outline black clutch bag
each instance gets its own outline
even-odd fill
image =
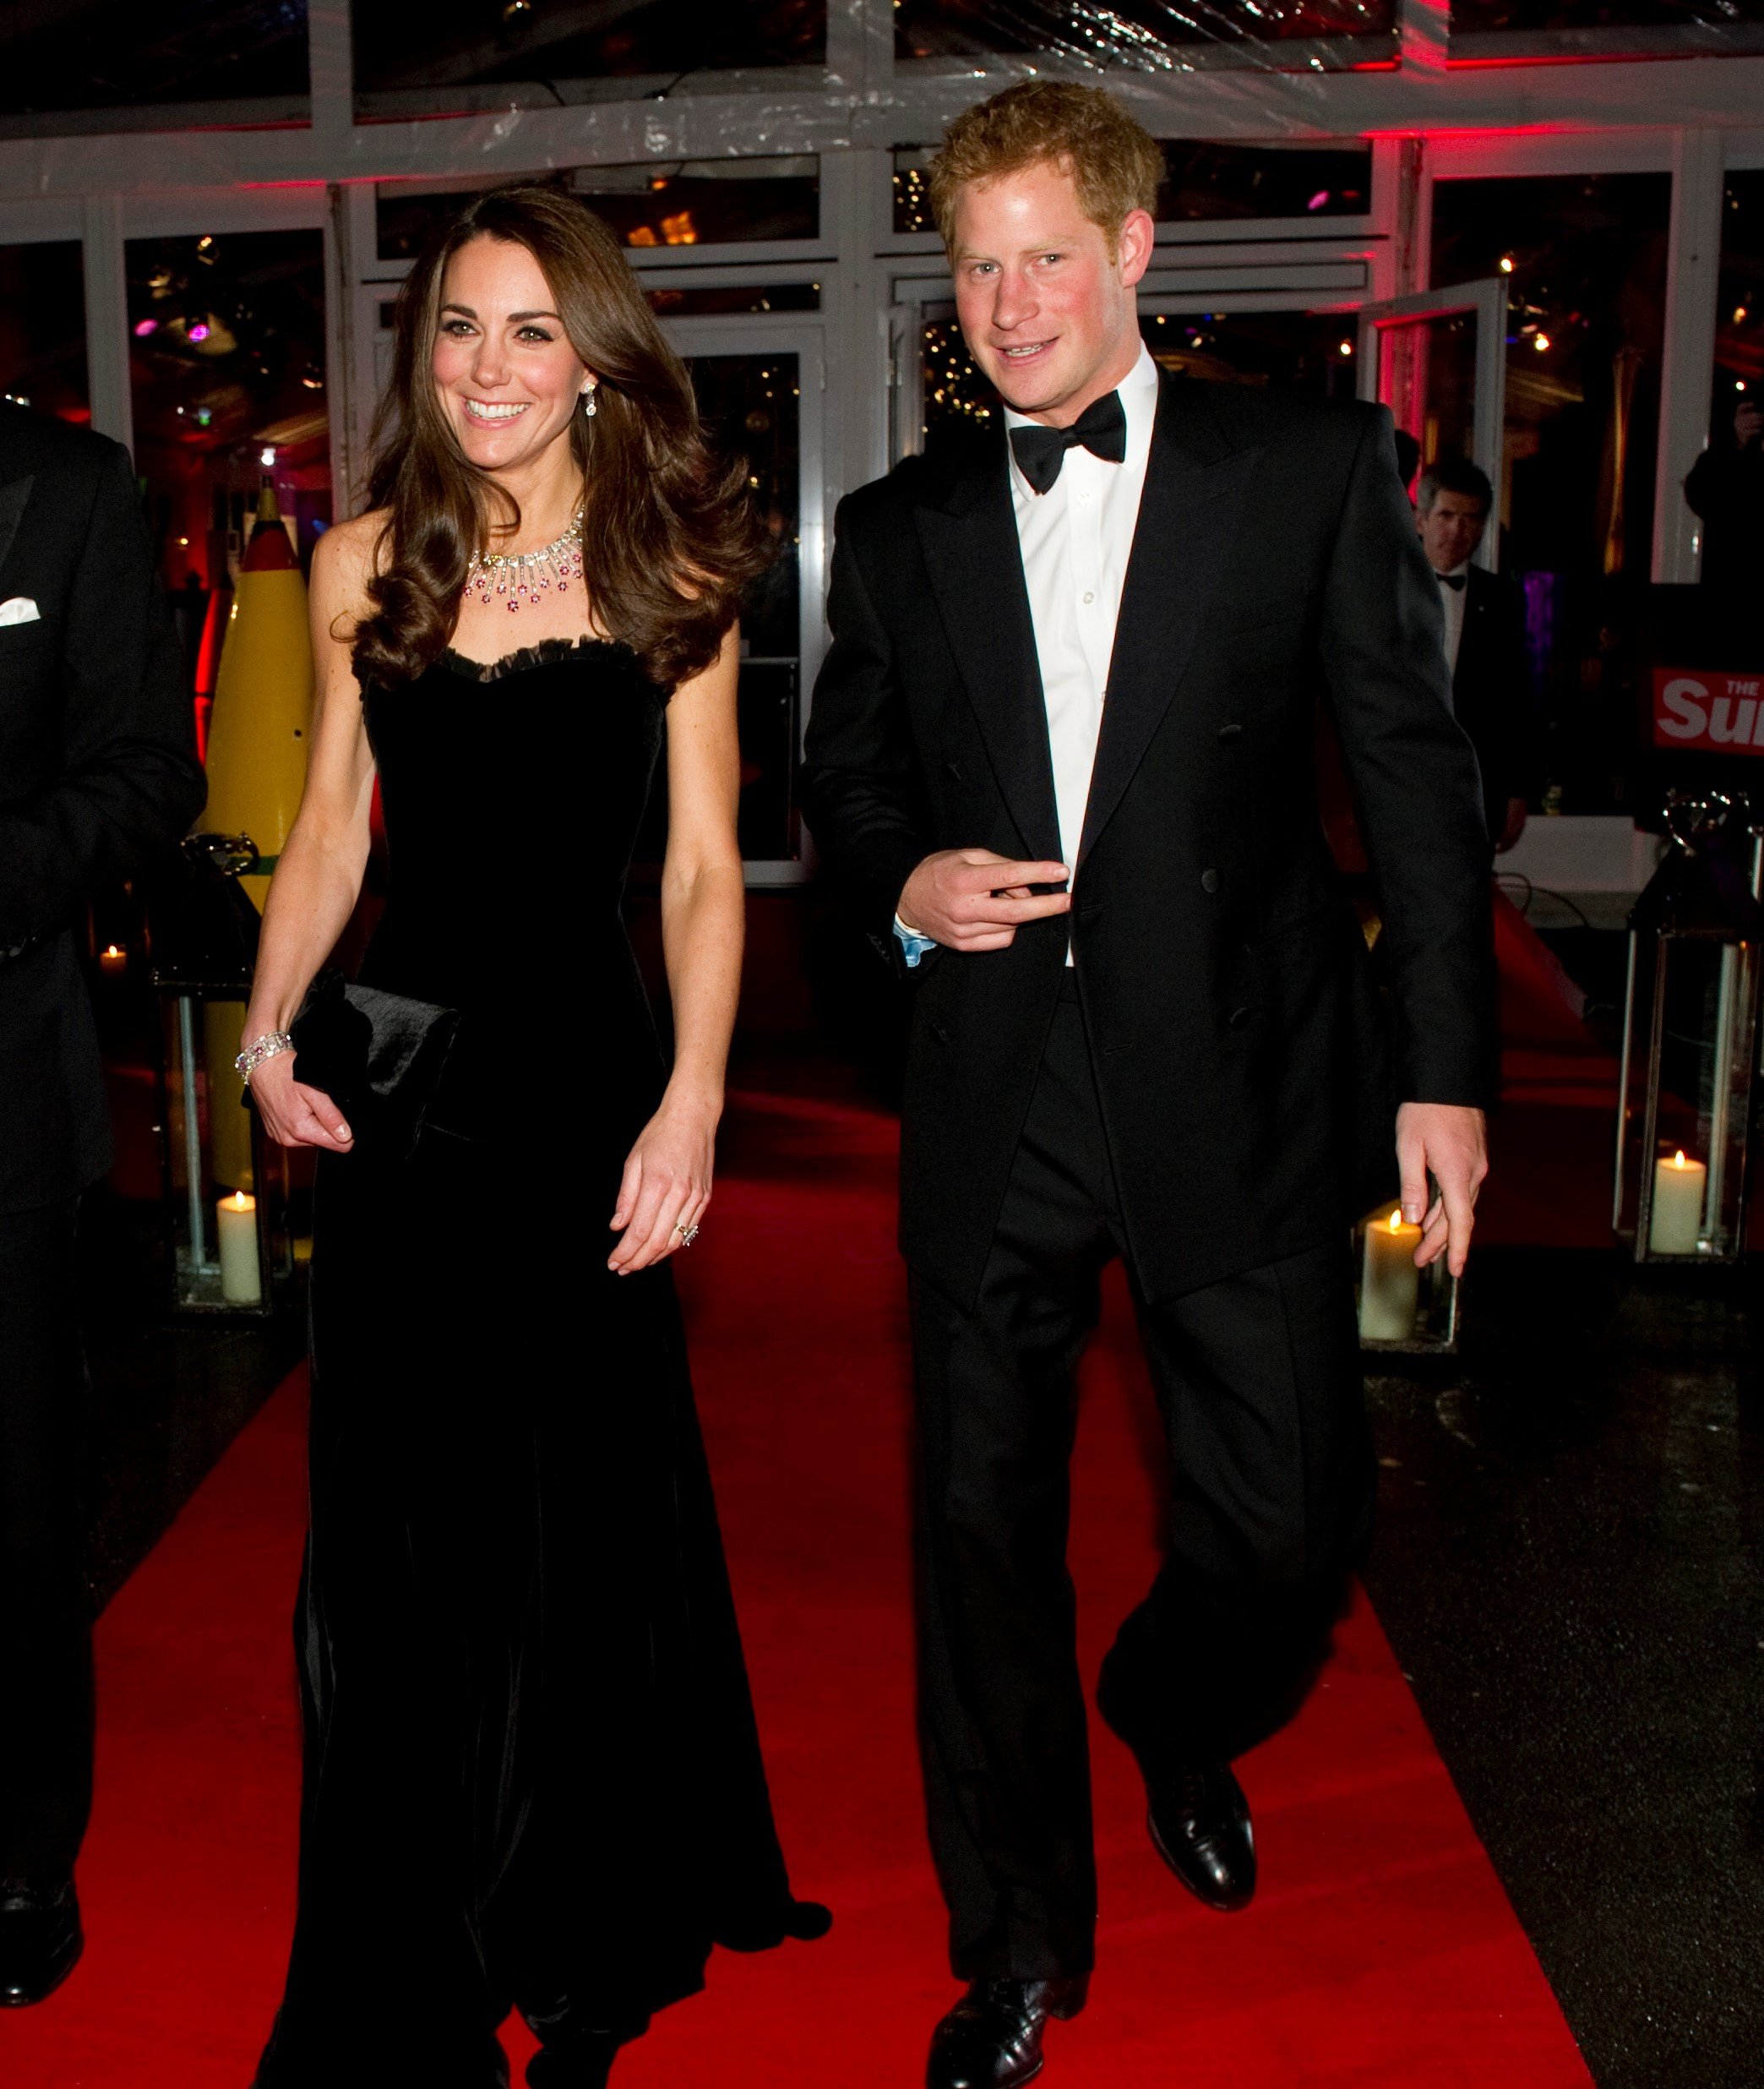
[[[298,1082],[324,1091],[337,1104],[354,1135],[354,1149],[382,1159],[406,1159],[414,1148],[443,1073],[459,1020],[458,1012],[387,991],[347,982],[339,972],[325,972],[315,979],[289,1029],[297,1052],[291,1072]]]

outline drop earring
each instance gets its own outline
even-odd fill
[[[596,386],[591,385],[584,388],[581,396],[583,414],[585,418],[593,418],[597,412],[596,395]]]

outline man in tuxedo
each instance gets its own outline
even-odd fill
[[[77,1323],[74,1242],[79,1197],[110,1167],[111,1148],[95,1034],[74,934],[89,897],[173,840],[199,812],[205,796],[177,639],[155,579],[128,455],[115,443],[7,404],[0,406],[0,2005],[34,2004],[60,1984],[82,1949],[73,1870],[90,1808],[92,1737],[90,1600],[84,1568],[81,1457],[87,1392]]]
[[[1321,838],[1310,761],[1315,691],[1326,681],[1384,899],[1396,1087],[1373,1083],[1369,1110],[1427,1259],[1462,1266],[1481,1174],[1491,1050],[1487,859],[1473,753],[1451,716],[1436,586],[1419,552],[1384,411],[1162,377],[1141,346],[1134,293],[1152,253],[1158,149],[1102,90],[1041,80],[1008,89],[953,125],[932,177],[966,341],[1006,409],[971,450],[912,460],[841,504],[829,609],[833,637],[808,728],[804,802],[819,846],[916,979],[903,1115],[901,1242],[910,1270],[923,1479],[922,1726],[932,1835],[964,1996],[932,2034],[930,2089],[1001,2089],[1040,2071],[1046,2019],[1074,2015],[1085,1999],[1096,1914],[1086,1721],[1064,1553],[1075,1365],[1095,1320],[1102,1264],[1124,1258],[1171,1454],[1168,1559],[1103,1665],[1100,1707],[1142,1766],[1157,1851],[1208,1906],[1239,1908],[1255,1884],[1249,1807],[1229,1764],[1296,1705],[1365,1539],[1375,1475],[1362,1399],[1348,1243],[1375,1026],[1363,941]]]
[[[1421,476],[1416,504],[1417,531],[1440,591],[1446,662],[1451,673],[1454,709],[1478,757],[1488,835],[1496,854],[1511,848],[1525,830],[1535,756],[1522,601],[1514,583],[1472,564],[1492,512],[1494,492],[1485,474],[1467,461],[1448,457],[1437,461]]]

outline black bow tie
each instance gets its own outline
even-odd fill
[[[1010,429],[1010,440],[1018,467],[1037,494],[1044,494],[1057,483],[1066,450],[1081,445],[1100,458],[1115,463],[1124,462],[1126,452],[1126,422],[1118,391],[1094,402],[1070,428],[1053,428],[1033,423]]]
[[[1441,585],[1456,592],[1462,592],[1467,586],[1467,575],[1462,573],[1437,573],[1436,577]]]

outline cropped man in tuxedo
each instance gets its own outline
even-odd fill
[[[80,1500],[85,1380],[75,1312],[74,1240],[79,1197],[110,1166],[109,1133],[92,1012],[76,957],[74,930],[90,895],[177,837],[200,810],[204,794],[177,640],[155,576],[128,455],[113,442],[0,404],[0,2004],[30,2004],[52,1990],[76,1962],[82,1940],[72,1874],[90,1807],[92,1730],[90,1612]]]
[[[1493,509],[1493,489],[1484,472],[1467,460],[1440,459],[1421,475],[1416,505],[1417,531],[1440,592],[1446,662],[1451,673],[1454,710],[1478,755],[1489,837],[1497,854],[1511,848],[1524,832],[1533,780],[1535,734],[1525,641],[1523,603],[1514,583],[1473,564]]]
[[[931,1830],[964,1996],[933,2033],[931,2089],[1019,2084],[1041,2069],[1044,2022],[1083,2004],[1096,1917],[1085,1715],[1064,1555],[1074,1366],[1096,1317],[1102,1265],[1124,1257],[1172,1456],[1168,1560],[1104,1664],[1101,1705],[1143,1768],[1158,1852],[1209,1906],[1242,1906],[1255,1880],[1248,1804],[1228,1764],[1297,1704],[1366,1535],[1373,1482],[1354,1322],[1348,1229],[1364,1186],[1357,1129],[1369,1114],[1392,1185],[1425,1228],[1419,1255],[1463,1265],[1480,1177],[1490,1053],[1487,859],[1473,755],[1451,715],[1435,585],[1420,554],[1383,411],[1162,378],[1141,347],[1134,290],[1151,256],[1159,152],[1101,90],[1037,81],[1007,90],[952,126],[932,177],[966,343],[1007,411],[970,451],[914,459],[841,505],[829,609],[834,639],[812,709],[803,789],[817,843],[916,975],[903,1123],[901,1238],[911,1277],[923,1493],[922,1720]],[[1363,941],[1321,838],[1311,766],[1311,717],[1326,680],[1384,898],[1396,1087],[1355,1092],[1374,1029]]]
[[[1706,525],[1701,575],[1703,584],[1756,610],[1757,591],[1764,576],[1764,406],[1756,395],[1740,397],[1732,416],[1732,444],[1718,439],[1702,452],[1685,481],[1685,501]]]

